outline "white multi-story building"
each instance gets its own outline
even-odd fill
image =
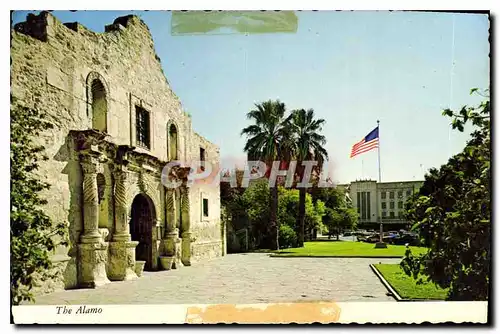
[[[406,201],[412,194],[418,191],[423,184],[423,181],[409,181],[387,182],[379,183],[373,180],[357,180],[348,184],[340,184],[337,186],[347,192],[351,198],[353,207],[357,208],[359,216],[358,226],[374,226],[381,222],[385,224],[396,225],[408,225],[403,216]]]

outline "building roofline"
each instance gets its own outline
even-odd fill
[[[425,180],[409,180],[401,181],[403,180],[397,181],[386,181],[380,182],[373,180],[357,180],[347,183],[341,183],[337,185],[349,185],[355,183],[366,183],[371,182],[369,183],[384,184],[389,184],[406,183],[410,183],[425,182]]]

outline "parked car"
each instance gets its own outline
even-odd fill
[[[384,232],[383,241],[387,243],[393,244],[395,239],[400,236],[398,234],[394,234],[388,231],[386,235]]]
[[[354,235],[358,237],[361,236],[362,236],[367,232],[364,230],[357,230],[353,232]]]
[[[365,241],[367,242],[374,243],[379,242],[380,238],[379,234],[373,233],[375,234],[371,234],[365,237]]]
[[[363,234],[360,234],[356,236],[357,240],[357,241],[366,242],[367,242],[367,237],[369,237]]]
[[[396,245],[403,245],[407,244],[411,246],[419,246],[420,244],[420,240],[417,234],[413,233],[405,233],[393,239],[393,243]]]
[[[380,241],[380,233],[372,233],[372,234],[365,236],[358,237],[358,240],[371,243],[375,243]],[[383,235],[382,240],[383,242],[393,244],[397,236],[389,233],[390,232],[384,232]]]

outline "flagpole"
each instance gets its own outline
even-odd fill
[[[364,160],[362,157],[361,164],[361,168],[362,166],[361,171],[361,179],[365,178],[364,177]]]
[[[381,183],[381,172],[380,155],[380,129],[379,120],[377,120],[378,136],[379,137],[378,140],[378,165],[379,179],[379,183]]]
[[[383,226],[382,219],[380,215],[380,204],[378,198],[378,191],[376,192],[377,200],[377,214],[380,225],[380,238],[379,243],[381,244],[377,247],[377,245],[374,247],[378,248],[387,248],[387,247],[383,241]],[[381,173],[380,152],[380,122],[381,121],[377,120],[378,138],[378,146],[377,150],[378,152],[378,162],[379,182],[379,186],[381,182]]]

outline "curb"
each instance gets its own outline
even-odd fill
[[[337,255],[328,255],[324,256],[318,255],[287,255],[273,254],[269,254],[270,257],[289,258],[362,258],[383,259],[390,259],[392,258],[397,259],[401,259],[405,256],[367,256]]]
[[[409,301],[404,299],[396,292],[396,291],[385,279],[383,276],[376,267],[372,264],[369,265],[369,266],[379,279],[386,288],[398,302],[403,301]]]

